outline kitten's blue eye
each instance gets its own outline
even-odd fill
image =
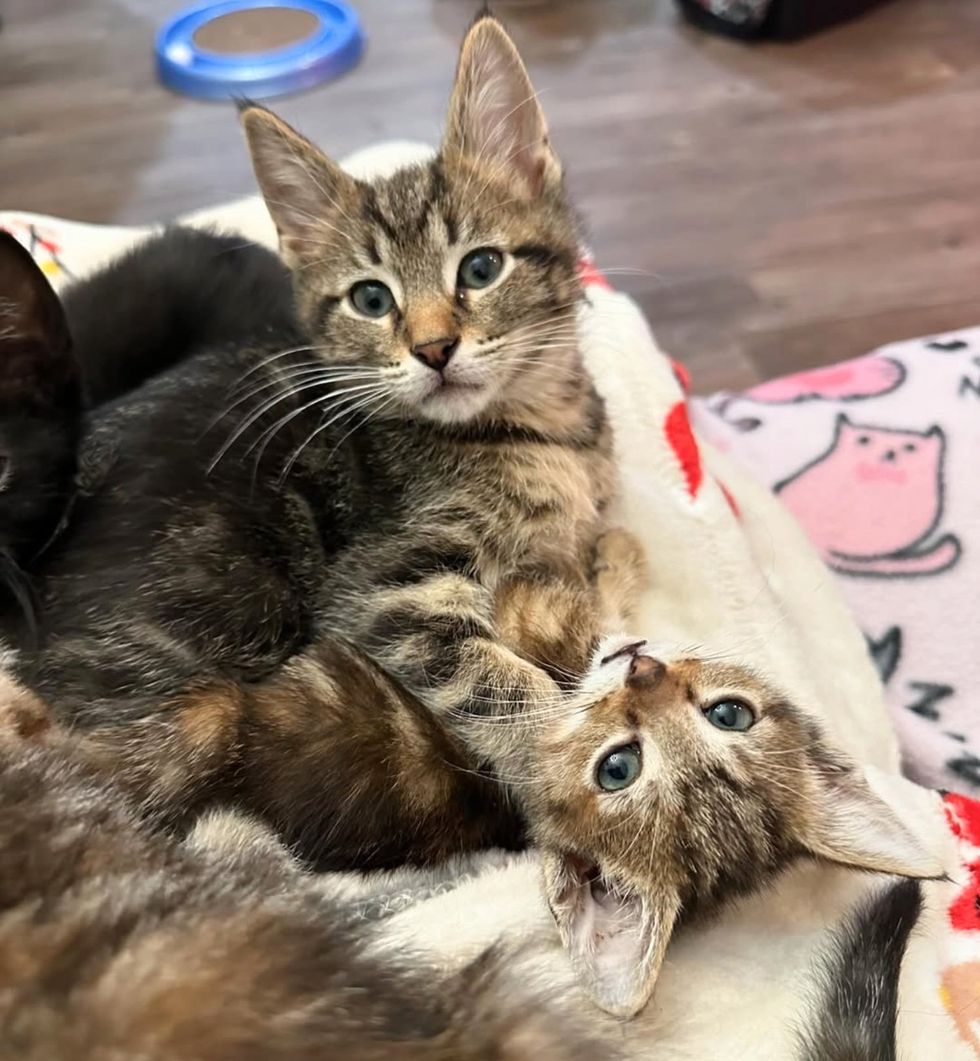
[[[457,284],[460,288],[478,289],[486,287],[494,281],[499,275],[503,266],[503,255],[498,251],[491,248],[481,248],[470,252],[462,260],[458,269]]]
[[[380,281],[369,280],[355,283],[350,290],[349,297],[354,308],[365,317],[374,318],[381,318],[390,313],[394,306],[394,298],[389,288]]]
[[[633,743],[617,749],[605,757],[597,766],[596,779],[599,787],[606,791],[617,791],[629,787],[640,775],[642,768],[642,762],[639,747]]]
[[[704,712],[706,719],[719,729],[742,732],[749,729],[756,721],[755,716],[751,708],[737,700],[726,699],[717,702],[709,706]]]

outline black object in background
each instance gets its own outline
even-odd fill
[[[682,11],[691,23],[704,29],[742,39],[756,39],[763,38],[789,40],[799,38],[861,14],[885,0],[678,0]]]

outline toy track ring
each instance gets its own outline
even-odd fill
[[[357,15],[348,4],[333,0],[208,0],[178,14],[161,28],[155,41],[159,79],[171,89],[194,96],[216,99],[240,97],[265,98],[308,88],[339,76],[358,63],[365,40]]]

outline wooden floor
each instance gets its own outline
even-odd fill
[[[980,323],[980,4],[975,0],[893,0],[860,20],[796,45],[749,47],[704,35],[680,23],[671,0],[497,0],[496,10],[507,20],[526,55],[602,265],[620,271],[616,280],[640,299],[666,345],[692,365],[698,390],[739,386],[774,373],[857,354],[886,340]],[[156,84],[152,61],[153,31],[186,0],[4,0],[0,50],[0,204],[95,221],[147,221],[253,190],[251,177],[231,106],[180,99]],[[284,115],[330,151],[340,154],[378,137],[437,137],[461,31],[477,6],[467,0],[356,0],[371,42],[361,67],[336,84],[278,103]]]

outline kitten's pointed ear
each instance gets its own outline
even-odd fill
[[[526,70],[514,43],[498,21],[487,14],[476,21],[464,39],[452,95],[443,152],[448,157],[464,157],[482,162],[491,173],[516,175],[524,195],[536,198],[546,187],[560,185],[562,168],[550,145],[546,123]]]
[[[337,227],[331,218],[344,216],[343,200],[356,194],[356,181],[328,158],[314,145],[272,112],[255,105],[244,105],[240,115],[257,181],[279,235],[281,249],[287,261],[322,256],[322,244]]]
[[[76,407],[80,404],[79,369],[71,350],[70,335],[60,301],[31,255],[10,233],[0,230],[0,404],[23,410],[33,407],[48,411],[53,408]]]
[[[613,890],[606,890],[596,878],[598,871],[586,861],[573,854],[546,850],[542,858],[546,895],[563,944],[577,973],[596,1004],[610,1014],[624,1018],[632,1017],[644,1007],[652,995],[677,918],[680,907],[678,895],[665,891],[657,895],[619,895]]]
[[[921,879],[943,878],[945,872],[938,853],[930,851],[901,820],[899,810],[874,793],[860,770],[854,766],[838,770],[821,771],[817,799],[804,843],[813,854],[821,858],[861,869]]]

